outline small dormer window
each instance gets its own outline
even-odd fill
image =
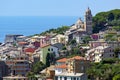
[[[53,48],[51,48],[51,51],[53,51]]]
[[[48,51],[50,51],[50,48],[48,48]]]

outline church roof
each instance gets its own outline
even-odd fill
[[[82,18],[79,18],[76,23],[77,24],[82,24],[84,22],[80,19]]]

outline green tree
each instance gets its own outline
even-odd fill
[[[71,27],[68,26],[64,26],[60,27],[56,28],[58,29],[53,29],[53,28],[41,33],[41,34],[38,35],[46,35],[47,33],[51,33],[51,32],[59,34],[65,34],[63,33]]]
[[[114,20],[114,14],[113,13],[109,13],[108,16],[108,21],[110,21]]]
[[[120,53],[120,48],[118,47],[114,49],[115,57],[118,58],[118,54]]]
[[[113,26],[113,29],[117,30],[115,31],[120,31],[120,26]]]
[[[99,63],[93,63],[91,64],[91,68],[87,70],[88,78],[91,80],[112,80],[115,76],[120,74],[120,60],[116,58],[111,58],[109,59],[105,59],[103,60]],[[117,79],[119,80],[119,78]]]
[[[51,64],[55,64],[55,55],[56,57],[55,52],[51,52],[53,53],[48,53],[46,57],[46,65],[48,68]]]
[[[48,53],[46,57],[46,66],[49,67],[50,65],[50,53]]]
[[[29,80],[37,80],[37,78],[36,78],[34,73],[32,72],[28,72],[26,76],[27,76]]]
[[[120,74],[118,74],[114,76],[113,79],[114,80],[120,80]]]
[[[97,33],[101,30],[105,29],[106,28],[106,24],[109,25],[115,26],[119,26],[120,24],[120,10],[118,9],[114,9],[116,10],[113,10],[105,12],[101,12],[97,14],[93,17],[93,25],[92,23],[93,29],[93,33]]]
[[[77,44],[76,39],[74,39],[70,41],[69,44],[73,46],[75,46]]]
[[[53,53],[50,53],[50,64],[55,64],[55,55],[56,57],[55,52],[51,52]]]
[[[32,72],[34,72],[36,74],[37,74],[41,71],[46,67],[45,64],[42,63],[42,62],[38,62],[32,65],[32,70],[31,68]]]
[[[63,45],[62,50],[67,50],[66,46],[64,46]]]
[[[88,41],[92,41],[92,40],[90,36],[85,36],[83,40],[84,43],[87,44],[90,42]]]

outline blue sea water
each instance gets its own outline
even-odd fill
[[[32,35],[34,34],[38,34],[44,31],[48,30],[52,28],[57,28],[65,25],[69,26],[75,23],[76,21],[79,17],[75,16],[77,17],[71,16],[1,16],[0,19],[0,42],[4,42],[5,35],[8,34],[22,34],[26,36]]]

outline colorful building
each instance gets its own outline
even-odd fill
[[[113,58],[115,56],[114,51],[114,49],[112,47],[108,46],[98,46],[98,47],[91,49],[87,51],[86,56],[87,59],[95,62],[99,62],[103,59],[108,58]]]
[[[55,67],[55,71],[57,75],[58,74],[65,72],[70,73],[85,73],[88,68],[89,68],[90,62],[90,61],[85,59],[84,57],[76,56],[71,58],[66,59],[68,58],[62,58],[64,59],[57,60]]]

